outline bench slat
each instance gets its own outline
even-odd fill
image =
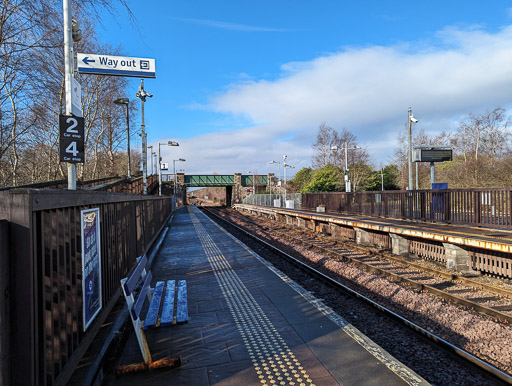
[[[143,254],[139,260],[135,268],[124,283],[124,289],[127,297],[128,296],[133,292],[133,291],[141,275],[141,274],[145,268],[147,263],[147,258],[146,254]]]
[[[152,275],[151,271],[149,271],[139,293],[138,294],[136,299],[132,308],[132,315],[134,319],[138,319],[141,310],[144,303],[144,301],[151,283]]]
[[[188,320],[187,296],[187,289],[185,280],[179,280],[178,283],[177,309],[176,315],[177,323],[186,323]]]
[[[166,284],[166,288],[165,295],[163,301],[163,307],[160,322],[160,326],[168,326],[172,325],[173,321],[174,302],[175,288],[175,280],[168,280]]]
[[[146,317],[144,321],[143,329],[145,330],[156,327],[156,325],[160,308],[160,304],[163,292],[165,282],[162,281],[157,282],[154,290]]]

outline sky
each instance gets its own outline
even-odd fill
[[[313,146],[320,123],[324,123],[340,131],[345,127],[357,136],[357,145],[366,149],[375,168],[391,163],[399,133],[405,134],[409,106],[419,121],[414,130],[422,129],[432,135],[453,131],[468,114],[478,114],[499,106],[509,110],[512,106],[512,0],[388,1],[306,0],[219,0],[215,1],[127,0],[136,20],[134,22],[120,4],[115,15],[104,15],[98,30],[101,42],[122,48],[122,56],[152,58],[156,59],[156,79],[145,79],[145,89],[155,96],[145,102],[145,121],[149,146],[176,140],[180,147],[161,146],[163,162],[169,162],[172,174],[173,161],[182,158],[187,161],[174,163],[187,174],[275,173],[282,176],[283,155],[287,154],[287,163],[295,168],[286,171],[288,176],[312,164]],[[133,100],[141,80],[132,78],[130,85]],[[140,147],[139,137],[132,139],[132,146]],[[140,125],[140,118],[130,122],[132,127]]]

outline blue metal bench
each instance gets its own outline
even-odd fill
[[[119,372],[128,372],[134,370],[146,369],[167,366],[179,366],[181,362],[180,358],[166,358],[153,362],[144,331],[150,329],[176,324],[188,323],[187,293],[186,280],[178,280],[176,291],[176,280],[158,281],[153,289],[151,285],[152,275],[151,271],[146,269],[148,259],[145,254],[137,258],[137,264],[128,277],[121,279],[121,284],[142,355],[145,363],[125,366]],[[141,320],[141,313],[146,299],[149,303],[145,319]],[[173,311],[176,303],[176,313]]]

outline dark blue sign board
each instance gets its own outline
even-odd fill
[[[100,213],[99,208],[81,210],[82,269],[83,310],[84,327],[84,331],[86,330],[100,311],[102,306],[101,269],[100,228]]]
[[[432,195],[433,204],[433,208],[432,212],[435,214],[444,214],[444,202],[445,196],[441,193],[437,193],[433,192]],[[448,189],[448,183],[432,183],[432,190],[437,190]]]
[[[435,189],[441,190],[439,189],[448,189],[448,183],[432,183],[432,187],[433,191]]]

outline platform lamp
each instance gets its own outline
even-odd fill
[[[280,162],[278,162],[274,160],[273,160],[269,162],[270,165],[275,164],[279,165],[277,167],[278,173],[279,175],[280,167]],[[281,194],[281,187],[279,184],[279,194]],[[279,176],[278,179],[279,181]]]
[[[175,163],[176,161],[181,162],[185,162],[186,160],[182,158],[180,158],[176,160],[173,160],[174,176],[174,192],[176,192],[176,168]]]
[[[345,183],[345,191],[347,192],[351,192],[351,183],[348,177],[348,150],[354,150],[361,149],[361,147],[360,146],[356,146],[348,147],[348,142],[344,141],[344,147],[343,145],[345,157],[344,177]],[[330,150],[335,151],[339,150],[338,145],[334,145],[330,147]]]
[[[153,155],[154,153],[152,149],[153,149],[153,146],[151,145],[146,147],[150,150],[151,169],[151,174],[155,173],[154,172],[153,159]]]
[[[130,149],[130,144],[129,123],[129,99],[124,97],[120,98],[118,98],[113,101],[114,104],[119,105],[125,105],[126,107],[126,122],[127,144],[127,153],[128,163],[127,168],[128,178],[131,178],[131,170]]]
[[[159,190],[159,196],[161,196],[161,187],[162,183],[161,178],[161,164],[162,162],[160,146],[162,145],[175,146],[179,146],[179,144],[177,142],[173,141],[169,141],[166,143],[158,143],[158,166],[159,170],[158,170]]]
[[[252,177],[253,187],[253,194],[255,198],[255,176],[254,172],[250,171],[246,172],[252,174],[253,178]]]
[[[286,156],[284,156],[284,163],[283,167],[284,171],[284,197],[285,205],[286,207],[287,189],[286,172],[286,168],[290,168],[291,169],[295,168],[294,166],[287,164],[286,165],[285,159],[286,161]]]

